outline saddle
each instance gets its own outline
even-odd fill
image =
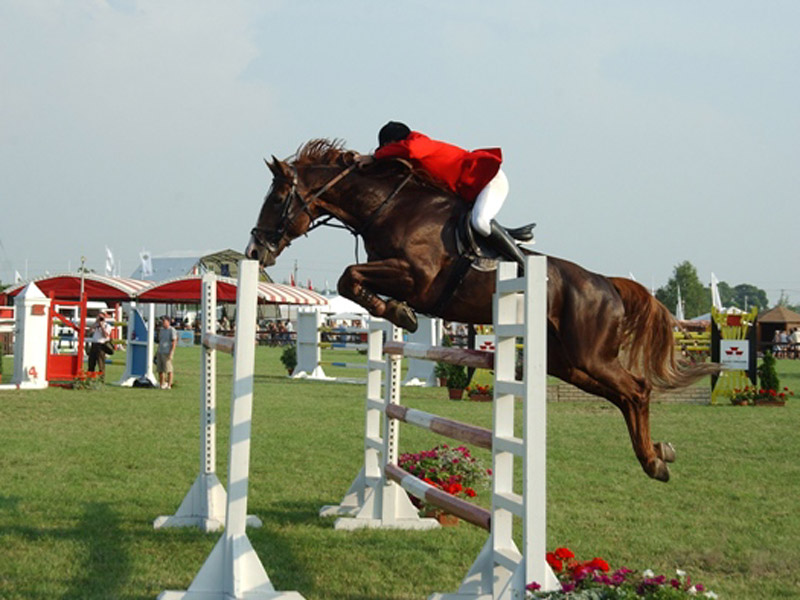
[[[456,245],[458,257],[449,277],[443,292],[437,301],[431,314],[438,314],[448,302],[470,269],[486,272],[496,271],[500,254],[486,242],[484,237],[475,233],[471,224],[471,211],[467,211],[458,223],[455,231]],[[532,223],[521,227],[506,230],[516,241],[524,243],[532,243],[534,237],[532,231],[536,224]]]

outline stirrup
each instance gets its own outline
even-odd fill
[[[510,260],[515,261],[519,264],[521,268],[524,267],[525,258],[524,254],[507,230],[494,220],[491,220],[491,234],[484,239],[496,250],[504,257]]]
[[[534,237],[533,230],[537,223],[531,223],[517,228],[506,228],[506,230],[513,239],[524,243],[532,243]]]

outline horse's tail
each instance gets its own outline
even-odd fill
[[[685,387],[706,375],[719,373],[720,367],[718,363],[703,363],[693,364],[679,359],[676,355],[673,331],[677,322],[665,306],[654,297],[641,285],[629,279],[612,277],[610,280],[621,296],[625,310],[623,325],[623,353],[627,361],[626,368],[644,377],[648,383],[657,389],[665,390]]]

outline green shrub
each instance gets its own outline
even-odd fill
[[[766,351],[762,360],[762,364],[757,369],[761,388],[765,390],[780,390],[780,381],[776,369],[776,360],[770,351]]]

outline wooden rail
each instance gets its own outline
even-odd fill
[[[230,354],[234,353],[234,337],[228,337],[215,334],[204,334],[202,338],[202,345],[207,348],[213,350],[218,350]]]
[[[438,416],[437,415],[395,404],[388,404],[384,412],[388,417],[423,428],[450,438],[486,449],[492,449],[492,434],[491,430]]]
[[[389,341],[384,344],[384,353],[392,355],[396,355],[425,360],[437,361],[474,368],[494,369],[494,353],[483,351],[440,346],[431,346],[415,343]]]

